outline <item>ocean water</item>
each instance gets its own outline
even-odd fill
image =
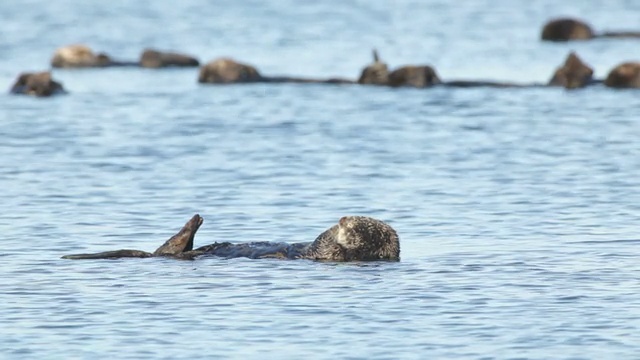
[[[596,87],[575,91],[551,88],[513,89],[399,89],[301,84],[197,85],[197,69],[119,69],[54,70],[70,94],[46,100],[0,94],[0,358],[7,359],[195,359],[638,359],[640,345],[640,100],[639,93]],[[573,49],[603,77],[617,63],[634,59],[637,40],[606,40],[558,44],[538,41],[543,22],[558,15],[585,17],[597,30],[639,29],[640,4],[634,1],[362,1],[124,1],[97,2],[28,0],[0,2],[0,81],[7,90],[21,71],[46,69],[56,47],[81,42],[120,59],[136,59],[145,46],[187,52],[205,62],[225,55],[255,65],[264,74],[356,78],[376,47],[390,67],[413,63],[433,64],[442,79],[481,79],[545,82]],[[129,248],[153,251],[197,212],[205,218],[195,246],[221,241],[310,241],[344,215],[369,215],[389,222],[401,236],[401,261],[396,263],[346,263],[208,258],[183,262],[164,258],[73,261],[59,259],[64,254]]]

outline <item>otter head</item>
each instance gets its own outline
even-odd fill
[[[145,49],[141,55],[139,62],[140,66],[147,68],[156,68],[174,66],[180,67],[199,66],[199,61],[193,57],[183,54],[172,52],[164,52],[153,49]]]
[[[392,227],[381,221],[372,218],[360,216],[345,216],[340,219],[338,225],[338,230],[334,241],[345,250],[346,260],[399,260],[399,255],[400,251],[398,235]]]

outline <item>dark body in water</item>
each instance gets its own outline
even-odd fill
[[[193,249],[194,236],[204,220],[198,215],[194,215],[179,232],[168,240],[153,253],[137,250],[126,249],[90,254],[63,255],[62,259],[113,259],[131,257],[141,258],[152,257],[167,257],[190,260],[202,256],[214,256],[228,258],[245,257],[254,259],[267,258],[323,260],[328,261],[366,261],[381,260],[398,261],[400,252],[399,239],[395,230],[386,223],[369,217],[359,216],[346,216],[341,218],[337,224],[331,227],[318,236],[313,242],[291,244],[267,242],[234,243],[226,242],[212,244]]]

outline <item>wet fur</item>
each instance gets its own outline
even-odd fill
[[[331,227],[319,235],[314,242],[286,244],[288,243],[260,242],[242,243],[218,242],[192,250],[195,234],[203,220],[199,215],[195,215],[180,231],[156,250],[153,254],[138,250],[121,250],[90,254],[65,255],[63,259],[109,259],[129,257],[138,257],[142,258],[159,256],[190,260],[203,256],[213,256],[227,258],[245,257],[255,259],[269,258],[288,259],[305,259],[327,261],[346,261],[399,260],[400,249],[398,236],[393,228],[381,221],[372,218],[360,216],[347,216],[340,219],[339,223]]]

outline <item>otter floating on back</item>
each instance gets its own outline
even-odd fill
[[[263,258],[304,259],[327,261],[370,261],[379,260],[398,261],[400,252],[399,239],[395,230],[386,223],[369,217],[359,216],[346,216],[341,218],[338,223],[322,233],[312,242],[291,244],[266,242],[236,243],[224,242],[207,245],[193,250],[193,243],[195,234],[204,220],[197,213],[189,220],[179,232],[168,240],[153,253],[137,250],[126,249],[90,254],[63,255],[62,259],[112,259],[132,257],[140,258],[153,257],[169,257],[179,259],[191,260],[201,256],[215,256],[227,258],[245,257],[255,259]]]

